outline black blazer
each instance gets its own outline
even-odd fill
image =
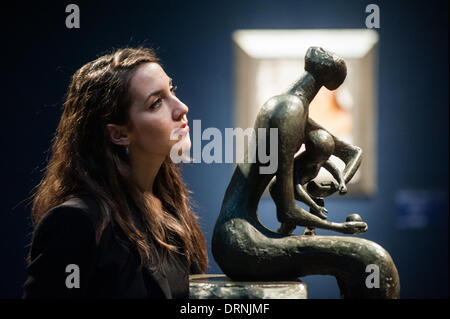
[[[95,239],[95,231],[100,215],[100,208],[97,202],[93,198],[86,196],[79,196],[68,200],[47,212],[34,231],[30,251],[31,261],[27,268],[27,278],[23,286],[24,290],[23,298],[184,298],[188,298],[189,290],[189,284],[188,277],[189,273],[200,273],[198,267],[191,267],[189,270],[185,259],[172,259],[164,263],[161,271],[153,272],[147,266],[139,267],[139,258],[136,250],[126,238],[122,231],[111,222],[105,229],[97,246]],[[65,268],[70,264],[78,265],[80,282],[79,288],[67,288],[66,281],[69,275],[74,274],[72,270]]]

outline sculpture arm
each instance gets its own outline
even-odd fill
[[[323,168],[330,172],[339,184],[339,190],[340,194],[345,194],[347,191],[344,178],[342,172],[330,159],[323,164]]]
[[[345,163],[345,167],[342,173],[344,181],[347,184],[351,180],[358,169],[361,163],[362,157],[362,150],[358,147],[350,144],[338,138],[332,134],[327,130],[310,118],[309,117],[306,129],[307,133],[311,130],[322,129],[328,132],[332,137],[335,143],[335,148],[333,154],[334,155],[339,158]],[[311,187],[312,188],[308,187],[308,191],[315,197],[325,197],[330,195],[336,191],[337,189],[333,187],[322,187],[314,182],[310,182]]]
[[[288,223],[307,227],[324,229],[338,232],[346,234],[357,234],[365,232],[367,229],[367,223],[360,221],[348,221],[341,223],[330,222],[323,219],[313,214],[307,212],[300,208],[297,205],[294,209],[294,213]]]
[[[320,206],[315,202],[314,201],[305,190],[302,185],[296,183],[295,188],[295,198],[300,201],[312,208],[312,212],[315,212],[317,216],[325,220],[327,216],[323,213],[325,212],[329,213],[328,212],[325,208]]]

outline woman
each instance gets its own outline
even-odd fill
[[[32,215],[35,228],[27,263],[28,276],[24,285],[24,298],[58,297],[113,298],[188,298],[188,274],[206,272],[207,256],[205,239],[190,208],[188,192],[183,183],[179,169],[169,157],[172,146],[181,144],[183,149],[189,149],[191,145],[187,120],[188,107],[177,98],[172,80],[164,71],[152,50],[144,48],[125,48],[99,58],[81,67],[73,76],[52,148],[52,154],[43,179],[38,186],[33,202]]]

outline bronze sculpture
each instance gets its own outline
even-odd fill
[[[348,216],[345,223],[327,222],[323,198],[337,191],[344,195],[347,184],[354,175],[361,162],[362,151],[357,147],[344,142],[310,119],[308,113],[309,104],[322,86],[332,90],[338,88],[346,78],[346,66],[343,59],[321,48],[310,47],[305,55],[305,73],[285,93],[271,98],[261,107],[253,128],[278,128],[278,170],[273,174],[261,174],[258,168],[262,165],[257,159],[255,163],[250,162],[246,152],[244,162],[237,165],[225,194],[220,214],[215,225],[212,242],[212,254],[224,273],[233,280],[252,280],[256,281],[279,280],[294,280],[299,277],[317,274],[336,276],[342,298],[398,298],[400,289],[398,273],[389,253],[376,243],[360,238],[337,236],[316,236],[313,228],[327,229],[347,234],[357,234],[367,231],[367,226],[357,214]],[[277,208],[277,218],[281,225],[277,232],[269,230],[259,222],[257,215],[258,203],[267,185]],[[338,182],[318,184],[313,180],[321,166],[328,169]],[[379,287],[368,287],[366,281],[368,274],[366,270],[368,265],[376,265],[379,270]],[[345,169],[341,172],[327,160],[332,154],[345,162]],[[304,236],[290,235],[296,226],[306,226]],[[295,199],[305,202],[310,208],[309,213],[296,204]],[[294,158],[303,142],[307,151]],[[252,142],[258,147],[258,136]]]

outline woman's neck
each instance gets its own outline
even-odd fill
[[[165,157],[160,155],[140,156],[137,154],[130,154],[130,160],[132,177],[139,187],[143,193],[153,196],[153,186],[156,176],[164,161]]]

